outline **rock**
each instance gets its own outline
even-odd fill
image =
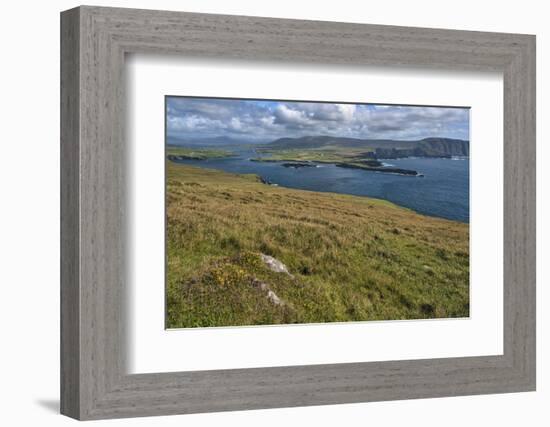
[[[268,284],[254,277],[251,282],[252,286],[265,293],[267,299],[273,304],[279,306],[284,306],[285,304],[270,288]],[[295,277],[288,271],[288,268],[280,261],[273,257],[264,254],[260,254],[260,258],[269,269],[274,272],[278,273],[282,273],[286,274],[291,277]]]
[[[198,155],[168,155],[167,157],[170,161],[174,161],[189,160],[204,160],[208,159],[204,156]]]
[[[355,169],[359,169],[367,171],[386,173],[402,175],[409,176],[417,176],[419,175],[418,171],[399,168],[389,167],[384,166],[378,167],[374,167],[366,165],[362,163],[335,163],[335,166],[342,168]]]
[[[267,296],[268,300],[274,304],[275,305],[282,305],[282,301],[280,299],[273,291],[269,290],[268,289]]]
[[[261,176],[259,176],[259,181],[263,184],[269,185],[272,186],[277,186],[279,185],[272,182],[268,179]]]
[[[256,278],[253,278],[252,281],[252,285],[257,288],[258,288],[263,291],[269,290],[269,286],[266,283],[262,282]]]
[[[259,280],[253,277],[252,281],[252,285],[258,289],[264,292],[266,292],[266,296],[267,298],[272,304],[280,306],[285,305],[283,301],[272,291],[266,283]]]
[[[268,255],[263,254],[259,254],[262,260],[269,269],[277,273],[284,273],[292,277],[294,277],[290,273],[285,265],[280,261],[275,258]]]
[[[318,166],[313,163],[309,162],[288,162],[286,163],[282,163],[282,166],[286,168],[293,168],[310,167],[316,167]]]

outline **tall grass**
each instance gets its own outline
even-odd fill
[[[296,323],[459,317],[469,316],[469,237],[467,224],[424,216],[382,200],[338,194],[304,191],[264,185],[253,175],[238,175],[167,162],[167,326],[171,328]],[[271,272],[260,260],[261,253],[275,257],[287,266],[292,275]],[[275,306],[254,283],[258,281],[265,283],[284,302]]]

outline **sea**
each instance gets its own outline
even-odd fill
[[[178,162],[205,168],[221,170],[234,173],[252,173],[260,176],[271,184],[290,188],[314,191],[338,193],[372,197],[386,200],[426,215],[469,223],[469,158],[411,158],[380,160],[386,165],[399,168],[416,170],[423,177],[409,176],[337,167],[329,164],[319,164],[315,167],[287,168],[278,163],[262,162],[254,162],[249,159],[261,157],[252,146],[219,145],[214,148],[233,152],[234,156],[225,158],[201,160],[178,160]]]

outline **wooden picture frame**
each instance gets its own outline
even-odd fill
[[[524,391],[535,390],[535,36],[508,34],[232,16],[82,6],[61,13],[61,413],[80,420],[314,405]],[[486,70],[502,72],[504,81],[504,355],[433,359],[128,375],[126,371],[125,279],[126,271],[124,96],[124,59],[126,53],[163,53],[197,57],[235,58],[354,65],[414,66],[456,70]]]

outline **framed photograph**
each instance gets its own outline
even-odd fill
[[[313,405],[535,390],[535,36],[384,26],[82,6],[61,13],[61,233],[61,412],[81,420]]]
[[[469,317],[469,108],[295,101],[166,96],[166,147],[168,164],[166,170],[166,328],[210,327]],[[404,209],[386,201],[398,202]]]

